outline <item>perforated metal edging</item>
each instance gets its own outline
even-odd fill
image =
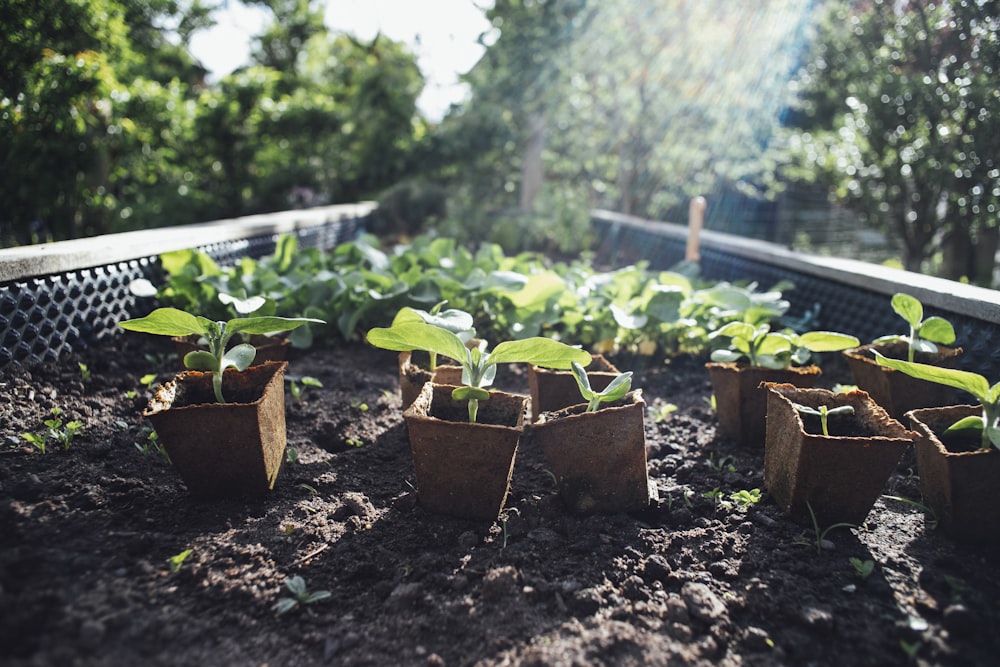
[[[756,281],[763,290],[787,280],[795,288],[782,291],[790,303],[788,318],[804,319],[809,329],[826,329],[852,334],[865,343],[887,333],[906,333],[904,323],[892,310],[889,302],[893,293],[903,291],[914,295],[925,304],[925,316],[937,315],[947,318],[955,327],[958,338],[956,342],[964,351],[959,364],[961,368],[982,374],[993,381],[1000,377],[1000,292],[848,260],[836,260],[793,253],[779,246],[704,231],[700,248],[699,271],[703,278],[715,281]],[[600,261],[615,265],[646,260],[655,271],[674,268],[685,259],[687,227],[596,211],[592,220],[599,243],[597,255]]]
[[[55,361],[74,351],[81,350],[119,332],[117,322],[133,315],[136,299],[129,289],[129,283],[139,278],[156,278],[160,272],[158,255],[154,255],[35,277],[29,277],[0,284],[0,374],[9,367]],[[196,248],[205,252],[221,265],[229,265],[244,257],[258,258],[273,253],[279,237],[284,233],[293,233],[298,237],[300,246],[329,249],[354,238],[364,226],[365,216],[353,216],[329,220],[321,224],[301,227],[293,230],[219,241]]]

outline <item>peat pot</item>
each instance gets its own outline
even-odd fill
[[[532,365],[529,369],[529,382],[533,420],[537,420],[541,413],[560,410],[578,404],[583,400],[575,378],[571,371],[548,369]],[[602,355],[594,354],[591,362],[586,369],[591,388],[598,392],[603,390],[620,374],[619,370]]]
[[[842,352],[858,388],[866,392],[895,419],[902,419],[907,412],[914,409],[949,405],[954,403],[954,390],[948,386],[915,378],[895,369],[879,365],[871,351],[876,350],[888,358],[907,359],[907,344],[901,341],[888,344],[870,344]],[[942,367],[955,368],[963,348],[950,348],[939,346],[939,353],[916,353],[913,361]]]
[[[226,369],[223,382],[223,391],[227,404],[215,402],[211,372],[186,371],[158,388],[143,414],[153,425],[171,460],[191,494],[201,498],[216,498],[261,495],[273,488],[285,455],[286,441],[284,389],[283,378],[288,362],[266,362],[241,371]]]
[[[541,447],[548,465],[556,480],[562,502],[571,513],[579,514],[628,512],[646,509],[655,495],[655,486],[649,485],[643,417],[646,406],[641,390],[634,390],[618,401],[602,405],[601,410],[586,412],[587,404],[579,404],[553,412],[543,412],[527,430],[526,439]]]
[[[427,382],[414,401],[403,413],[409,436],[416,475],[417,492],[420,505],[431,512],[462,518],[493,521],[498,518],[506,500],[519,439],[523,432],[529,397],[496,391],[490,393],[490,400],[480,401],[477,422],[469,423],[467,401],[454,401],[450,395],[456,386]]]
[[[940,528],[950,537],[958,542],[1000,544],[1000,506],[996,501],[996,491],[1000,473],[1000,452],[994,448],[981,449],[979,437],[947,437],[941,436],[947,428],[961,418],[982,414],[981,407],[968,405],[950,406],[913,410],[906,415],[918,436],[915,443],[918,472],[923,500],[935,513]]]
[[[785,384],[766,383],[767,415],[764,473],[765,486],[780,508],[798,522],[811,525],[810,505],[820,528],[837,523],[862,524],[906,450],[916,437],[862,391],[838,393],[823,389],[804,389]],[[798,412],[793,402],[810,408],[852,406],[854,414],[828,416],[829,437],[822,434],[819,416]]]
[[[734,440],[742,446],[759,448],[763,447],[765,438],[765,419],[767,412],[767,394],[759,385],[769,382],[789,384],[805,388],[812,388],[821,374],[821,369],[814,365],[776,369],[752,367],[745,363],[725,363],[711,362],[706,364],[715,397],[719,433],[725,437]]]

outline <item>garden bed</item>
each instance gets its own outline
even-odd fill
[[[135,445],[148,443],[139,414],[145,402],[139,379],[153,368],[145,354],[164,350],[143,337],[129,335],[59,364],[8,371],[0,384],[0,638],[6,665],[209,665],[770,664],[890,665],[918,659],[930,664],[988,664],[1000,650],[1000,587],[994,570],[1000,549],[956,546],[937,533],[914,505],[882,498],[861,530],[833,529],[819,545],[814,528],[790,523],[767,497],[745,509],[730,501],[731,493],[763,487],[763,450],[741,449],[715,435],[715,417],[706,400],[712,391],[701,358],[681,357],[664,364],[611,357],[618,368],[634,370],[649,407],[646,422],[650,475],[659,488],[660,505],[635,515],[576,517],[564,512],[540,452],[524,447],[518,454],[505,521],[491,524],[430,515],[417,504],[413,467],[400,409],[395,354],[356,344],[294,357],[288,375],[315,375],[324,387],[306,389],[299,402],[287,397],[289,445],[298,461],[287,464],[272,495],[253,501],[198,502],[189,497],[177,475],[152,447],[144,455]],[[21,438],[22,432],[41,432],[53,406],[85,425],[66,450],[54,444],[44,456]],[[331,597],[278,615],[273,606],[288,594],[283,581],[301,575],[310,592],[329,590]],[[913,455],[907,453],[884,493],[920,500]],[[527,374],[515,368],[501,370],[499,386],[527,393]],[[830,367],[823,382],[850,381],[843,368]],[[874,563],[870,576],[860,575],[851,558]],[[190,549],[190,555],[173,568],[169,559]],[[77,362],[85,363],[91,377],[83,379]]]

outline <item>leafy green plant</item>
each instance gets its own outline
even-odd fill
[[[452,396],[456,401],[467,400],[469,421],[476,422],[479,401],[488,400],[491,394],[484,388],[492,385],[499,363],[523,363],[558,369],[569,369],[572,362],[588,363],[592,360],[589,352],[548,338],[534,337],[499,343],[491,353],[477,347],[470,350],[456,333],[419,321],[407,319],[388,328],[374,328],[367,333],[368,343],[380,348],[396,351],[424,350],[457,360],[462,366],[462,386],[453,389]]]
[[[68,450],[73,439],[84,427],[83,421],[73,420],[64,423],[61,417],[62,409],[58,407],[53,407],[50,412],[50,418],[44,420],[45,431],[41,434],[35,433],[23,433],[22,438],[39,450],[42,454],[46,454],[49,443],[56,443],[61,445],[64,450]]]
[[[246,370],[252,363],[256,355],[256,349],[250,343],[240,343],[227,350],[230,341],[236,334],[266,334],[291,330],[308,323],[323,323],[322,320],[307,318],[287,318],[272,316],[237,318],[226,321],[214,321],[173,308],[157,308],[145,317],[120,322],[118,326],[127,330],[167,336],[186,336],[196,334],[205,338],[209,350],[196,350],[185,355],[184,362],[186,368],[212,372],[215,397],[219,403],[225,403],[222,387],[225,368],[233,367],[240,371]]]
[[[273,608],[279,616],[301,606],[310,605],[331,597],[331,593],[326,590],[317,591],[309,593],[305,580],[299,575],[284,579],[285,588],[290,592],[292,596],[280,598]]]
[[[80,371],[81,376],[81,380],[85,382],[90,379],[92,373],[87,364],[82,362],[78,362],[78,367]]]
[[[895,369],[916,378],[949,386],[966,391],[971,394],[981,403],[982,413],[978,416],[973,415],[960,420],[948,428],[946,433],[972,432],[980,434],[981,448],[986,449],[993,447],[1000,449],[1000,382],[990,386],[988,380],[982,375],[967,371],[887,358],[875,350],[875,356],[879,364]]]
[[[956,336],[952,323],[943,318],[934,316],[924,319],[923,305],[916,297],[903,293],[895,293],[891,300],[892,309],[909,324],[909,333],[905,335],[888,335],[875,339],[872,344],[884,344],[896,342],[907,342],[907,362],[914,362],[915,352],[934,353],[938,351],[937,344],[949,345],[955,342]]]
[[[751,367],[782,369],[807,363],[814,352],[831,352],[858,346],[861,342],[855,337],[830,331],[812,331],[798,334],[790,330],[772,332],[768,323],[754,325],[747,322],[737,321],[728,323],[710,334],[709,338],[729,337],[730,348],[714,350],[711,355],[712,361],[723,363],[734,363],[745,359]]]
[[[171,461],[169,455],[155,430],[149,430],[144,442],[135,442],[134,445],[143,455],[147,456],[151,453],[155,452],[169,464]]]
[[[821,405],[817,408],[815,408],[792,402],[793,407],[800,413],[818,416],[820,420],[822,434],[829,437],[828,421],[829,417],[835,415],[843,415],[854,414],[854,409],[851,405],[846,405],[830,408],[825,405]]]
[[[573,360],[571,364],[571,369],[583,399],[588,402],[587,412],[597,411],[602,403],[610,403],[621,399],[631,390],[631,381],[633,373],[630,371],[621,373],[612,380],[604,390],[598,392],[592,389],[588,376],[583,366]]]
[[[734,457],[729,455],[725,455],[716,460],[714,457],[714,453],[709,453],[708,459],[706,463],[712,470],[718,473],[727,472],[737,472],[734,463]]]

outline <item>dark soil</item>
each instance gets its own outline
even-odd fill
[[[715,418],[706,399],[712,392],[701,360],[683,357],[666,364],[611,358],[619,368],[632,369],[649,405],[646,423],[650,475],[659,488],[660,504],[640,514],[576,517],[564,511],[540,453],[527,446],[519,451],[504,520],[489,524],[428,514],[418,502],[408,441],[400,410],[395,354],[357,345],[294,357],[288,374],[319,377],[324,388],[307,388],[299,402],[287,397],[288,444],[298,458],[286,465],[273,492],[263,498],[208,502],[191,499],[175,472],[155,451],[141,452],[149,428],[139,417],[147,399],[138,380],[151,369],[149,340],[127,336],[64,363],[8,372],[0,380],[0,659],[3,665],[663,665],[667,664],[798,665],[994,664],[1000,651],[998,548],[956,546],[934,529],[917,506],[882,497],[861,529],[836,528],[819,541],[813,527],[794,524],[767,497],[746,509],[728,502],[730,493],[763,487],[763,450],[740,449],[715,435]],[[44,455],[22,440],[22,432],[40,432],[53,406],[86,425],[65,451],[56,443]],[[301,575],[310,592],[328,591],[331,597],[278,614],[274,607],[288,592],[282,582]],[[884,494],[920,500],[912,454],[906,454]],[[498,385],[527,393],[526,373],[503,367]],[[860,576],[850,558],[875,564],[869,577]],[[173,569],[169,559],[189,549],[191,554]],[[77,362],[85,362],[92,375],[83,380]],[[829,383],[849,381],[828,371]]]

